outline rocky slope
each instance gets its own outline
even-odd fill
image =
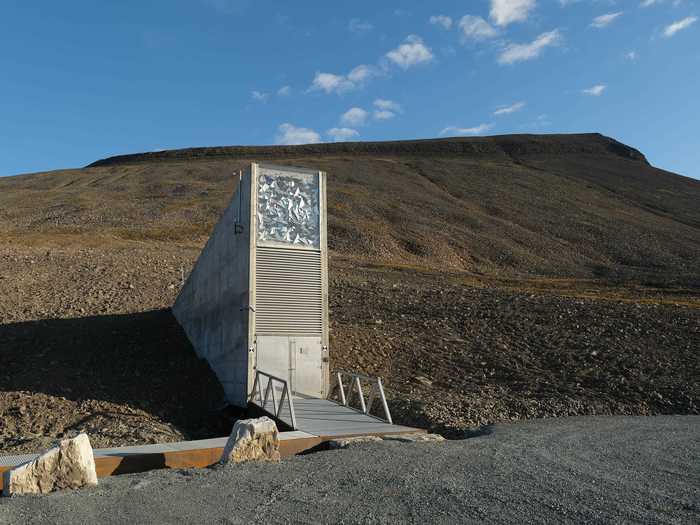
[[[520,136],[404,142],[256,148],[208,148],[107,159],[87,168],[0,179],[0,452],[34,451],[68,430],[87,430],[97,447],[225,434],[230,421],[218,409],[222,394],[206,365],[198,361],[168,310],[177,294],[182,272],[187,274],[235,185],[235,171],[255,159],[324,169],[329,172],[332,350],[333,366],[360,370],[385,376],[397,420],[434,427],[452,436],[479,424],[512,419],[577,414],[699,413],[700,292],[700,183],[651,167],[640,152],[597,134],[569,136]]]

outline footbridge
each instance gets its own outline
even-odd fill
[[[327,398],[318,398],[291,391],[287,381],[258,369],[249,400],[251,406],[274,418],[281,427],[294,431],[300,431],[324,439],[370,435],[395,434],[418,431],[414,428],[394,424],[390,412],[380,378],[346,371],[339,371],[334,374],[330,394]]]
[[[253,411],[259,411],[275,419],[280,430],[280,457],[288,457],[313,448],[333,439],[366,436],[379,436],[423,432],[419,429],[394,424],[386,400],[381,379],[343,371],[335,373],[330,395],[326,398],[316,398],[292,392],[286,380],[257,370],[253,389],[249,398],[249,408]],[[219,462],[228,438],[225,437],[169,443],[94,449],[95,466],[98,477],[141,472],[157,469],[203,468]],[[35,460],[39,453],[7,456],[0,455],[0,492],[3,484],[2,472],[26,462]]]

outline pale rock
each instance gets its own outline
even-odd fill
[[[20,465],[4,473],[3,494],[7,496],[15,495],[45,493],[65,489],[75,489],[87,486],[93,486],[98,484],[93,453],[88,436],[83,433],[73,438],[61,440],[57,446],[42,454],[33,461]]]
[[[384,438],[385,440],[396,441],[410,443],[435,442],[441,442],[446,441],[444,437],[438,434],[422,433],[406,433],[408,434],[385,435]]]
[[[232,463],[238,463],[248,461],[280,461],[278,429],[274,421],[266,416],[255,419],[238,420],[235,424],[229,437],[220,460],[221,464]]]
[[[382,438],[378,436],[361,436],[355,437],[331,440],[328,441],[328,447],[331,449],[343,449],[359,444],[371,442],[381,442]]]

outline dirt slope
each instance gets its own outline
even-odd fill
[[[235,187],[235,171],[256,159],[323,168],[329,172],[329,219],[331,248],[339,254],[367,261],[456,269],[485,274],[596,277],[602,276],[658,283],[698,284],[695,262],[700,256],[700,182],[650,167],[640,152],[597,134],[564,136],[520,136],[422,141],[249,148],[209,148],[120,157],[99,161],[89,168],[0,179],[0,232],[18,235],[63,232],[114,235],[122,239],[152,239],[199,242],[210,230]]]
[[[181,272],[187,274],[236,184],[235,172],[253,159],[323,169],[329,173],[332,351],[333,366],[357,369],[386,377],[396,419],[431,426],[453,435],[465,427],[496,421],[556,415],[694,413],[700,411],[700,269],[700,182],[652,168],[640,152],[600,135],[520,136],[282,147],[206,148],[111,158],[86,168],[0,178],[0,451],[33,451],[66,431],[86,429],[100,446],[172,440],[224,433],[226,423],[215,410],[221,394],[210,371],[198,361],[168,310],[177,296]]]

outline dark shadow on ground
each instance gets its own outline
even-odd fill
[[[220,425],[221,413],[215,409],[222,406],[223,392],[215,376],[205,361],[200,360],[169,309],[163,309],[129,314],[96,316],[82,318],[41,320],[0,325],[0,391],[26,391],[64,397],[70,400],[81,401],[90,399],[124,404],[146,411],[173,425],[186,434],[194,437],[213,433],[227,434],[226,424]]]

